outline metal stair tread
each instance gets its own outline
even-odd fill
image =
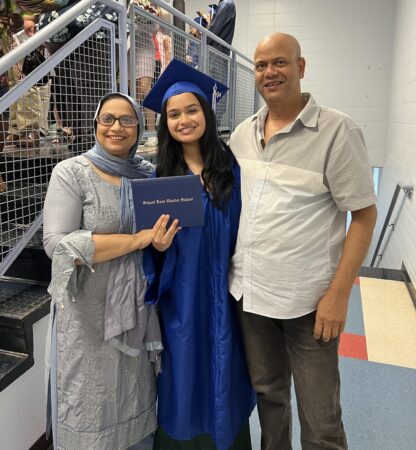
[[[374,267],[364,266],[360,268],[359,276],[363,277],[383,279],[398,281],[404,281],[403,274],[402,270],[382,268]]]
[[[45,286],[32,283],[27,283],[21,280],[17,281],[3,278],[0,281],[0,322],[6,320],[15,320],[35,322],[45,315],[49,310],[50,297]]]
[[[26,354],[9,351],[0,349],[0,391],[1,391],[33,365],[33,358]]]
[[[28,354],[21,353],[0,349],[0,377],[12,369],[23,361],[28,358]]]

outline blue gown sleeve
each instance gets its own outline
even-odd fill
[[[165,252],[159,252],[151,246],[145,249],[143,256],[143,268],[147,283],[147,287],[144,300],[146,304],[156,304],[164,295],[170,291],[175,270],[177,255],[177,247],[174,241],[169,249]]]

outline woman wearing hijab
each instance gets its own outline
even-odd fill
[[[164,349],[161,372],[158,376],[158,428],[155,438],[154,450],[251,450],[248,420],[254,406],[255,397],[250,382],[233,300],[228,292],[228,266],[235,247],[241,205],[239,168],[229,148],[218,138],[215,115],[210,103],[227,91],[226,87],[184,63],[174,60],[163,73],[143,103],[147,107],[161,114],[158,130],[159,153],[155,177],[199,175],[201,180],[201,192],[204,208],[204,226],[184,227],[174,236],[172,230],[160,228],[153,239],[153,245],[144,252],[144,268],[148,286],[145,300],[151,304],[158,303],[159,307]]]
[[[123,94],[108,94],[100,100],[94,120],[96,145],[85,154],[60,162],[53,170],[44,206],[44,249],[52,260],[52,279],[49,290],[52,297],[48,347],[49,410],[55,448],[69,450],[103,450],[126,449],[156,429],[156,397],[155,376],[158,369],[158,355],[162,348],[157,316],[154,307],[143,304],[145,284],[142,271],[141,250],[148,245],[164,218],[158,221],[153,230],[145,230],[135,233],[130,178],[148,178],[154,167],[135,154],[143,127],[143,120],[136,101]]]

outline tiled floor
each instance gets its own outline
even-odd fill
[[[360,278],[352,291],[346,329],[340,344],[340,366],[342,381],[342,394],[343,418],[351,450],[415,450],[416,444],[416,311],[402,283],[394,281],[379,280]],[[251,417],[251,429],[253,450],[260,450],[260,428],[256,410]],[[293,428],[293,450],[301,450],[296,405],[293,404],[294,423]]]
[[[402,283],[394,281],[360,278],[351,295],[347,326],[340,345],[340,366],[342,382],[342,392],[343,418],[350,450],[415,450],[416,443],[416,311]],[[252,414],[251,425],[253,450],[260,450],[260,430],[257,414]],[[293,431],[293,450],[300,450],[298,422],[295,417]],[[293,413],[296,418],[296,405],[293,405]]]

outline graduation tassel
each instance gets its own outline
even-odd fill
[[[217,94],[217,85],[215,84],[213,88],[212,99],[212,110],[213,110],[215,114],[216,112]]]

